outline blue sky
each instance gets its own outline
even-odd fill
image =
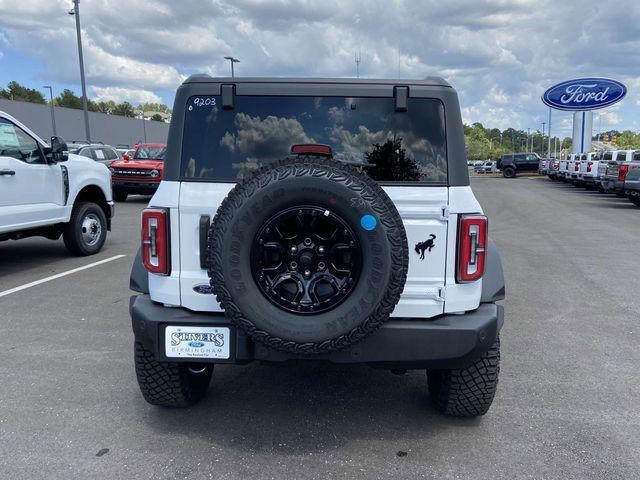
[[[562,2],[546,0],[493,0],[482,2],[470,0],[366,0],[228,0],[86,0],[80,3],[89,98],[133,102],[161,100],[171,106],[175,89],[187,75],[197,72],[228,76],[229,68],[223,57],[232,54],[242,61],[236,67],[237,75],[345,77],[355,76],[355,52],[361,52],[360,76],[374,78],[421,78],[427,75],[442,75],[458,89],[465,122],[479,121],[487,126],[541,129],[548,112],[539,99],[545,88],[564,79],[586,76],[601,76],[621,80],[630,90],[624,102],[594,114],[594,128],[640,131],[640,68],[640,2],[632,0],[566,0]],[[66,87],[80,92],[74,21],[67,13],[73,3],[69,0],[0,0],[0,85],[14,79],[35,89],[50,83],[57,92]],[[557,111],[553,121],[555,134],[570,135],[571,115]]]

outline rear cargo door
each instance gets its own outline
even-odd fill
[[[445,289],[445,273],[447,245],[448,205],[448,196],[447,187],[414,186],[394,186],[383,188],[394,203],[403,221],[407,235],[409,254],[409,266],[407,280],[399,303],[393,313],[393,317],[430,317],[444,313]]]
[[[393,317],[430,317],[443,313],[445,296],[445,273],[448,213],[446,187],[408,186],[392,186],[383,188],[393,201],[403,220],[407,235],[409,254],[409,266],[406,284],[399,303],[393,313]],[[182,306],[197,311],[221,311],[208,287],[209,279],[201,261],[201,238],[208,220],[212,219],[218,206],[234,185],[230,183],[183,182],[180,192],[180,255],[181,275],[180,282]]]

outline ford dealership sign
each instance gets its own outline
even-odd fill
[[[542,99],[545,104],[553,108],[563,110],[582,111],[602,108],[614,104],[620,100],[626,95],[627,91],[626,86],[617,81],[603,78],[581,78],[560,83],[550,88],[543,94]]]

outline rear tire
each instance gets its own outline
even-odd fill
[[[516,176],[516,172],[514,168],[508,167],[503,170],[503,177],[506,178],[513,178]]]
[[[106,240],[107,230],[107,221],[105,213],[97,204],[90,202],[83,202],[75,205],[69,222],[65,226],[63,233],[63,238],[65,245],[70,252],[76,255],[85,256],[96,254],[101,250]]]
[[[136,342],[134,348],[134,354],[136,374],[139,387],[145,400],[152,405],[177,408],[183,408],[196,404],[205,396],[209,385],[213,370],[213,364],[195,364],[171,362],[162,363],[157,361],[153,353],[145,348],[141,343]]]
[[[628,198],[633,204],[639,207],[640,207],[640,196],[632,196]]]
[[[467,368],[450,370],[433,370],[427,371],[430,397],[436,409],[446,415],[462,417],[472,417],[484,415],[490,407],[493,401],[498,383],[500,356],[500,341],[498,337],[493,345],[477,360]]]
[[[124,202],[127,200],[128,194],[127,192],[120,190],[113,190],[113,195],[114,201],[119,202]]]

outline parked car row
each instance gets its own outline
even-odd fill
[[[163,162],[166,149],[164,144],[139,144],[133,149],[117,149],[111,146],[99,143],[93,144],[80,144],[74,143],[69,147],[69,152],[92,159],[109,167],[112,174],[113,197],[116,202],[124,202],[130,194],[152,195],[156,190],[163,176]]]
[[[571,154],[567,158],[558,160],[540,160],[538,170],[540,174],[548,175],[550,179],[571,183],[579,187],[584,187],[597,190],[604,193],[613,193],[621,197],[628,197],[635,205],[640,206],[640,150],[616,150],[601,152],[592,152],[577,154]]]

